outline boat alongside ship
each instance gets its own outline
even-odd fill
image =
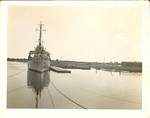
[[[40,30],[39,30],[40,32],[39,37],[38,44],[35,49],[34,51],[30,51],[29,53],[28,60],[28,69],[31,70],[35,71],[40,72],[48,71],[50,67],[51,61],[49,52],[47,52],[44,48],[44,47],[41,42],[42,34],[42,27],[43,25],[44,24],[40,23]]]

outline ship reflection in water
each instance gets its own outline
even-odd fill
[[[35,93],[35,107],[38,108],[38,103],[39,105],[38,101],[39,103],[39,98],[41,98],[41,93],[44,88],[44,87],[48,87],[49,83],[50,83],[49,72],[50,71],[46,71],[41,73],[30,70],[28,70],[27,73],[27,84],[29,88],[32,88]]]

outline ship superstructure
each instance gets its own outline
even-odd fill
[[[29,52],[28,61],[28,69],[40,72],[48,71],[50,67],[50,56],[49,52],[47,52],[44,48],[44,47],[41,42],[42,34],[43,28],[42,30],[43,25],[44,24],[40,23],[40,27],[39,32],[40,32],[39,37],[38,44],[35,49],[35,50]]]

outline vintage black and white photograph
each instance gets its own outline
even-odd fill
[[[142,109],[142,47],[141,45],[142,41],[142,7],[125,7],[121,6],[117,7],[111,6],[110,7],[95,5],[66,5],[54,6],[8,6],[7,46],[7,108],[38,108],[61,109]]]

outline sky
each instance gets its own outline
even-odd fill
[[[89,6],[41,6],[10,6],[8,10],[8,57],[15,58],[27,58],[30,50],[34,50],[38,42],[39,32],[35,31],[39,26],[40,20],[44,24],[44,28],[47,32],[43,32],[42,36],[43,44],[47,51],[49,51],[52,59],[69,60],[83,61],[98,62],[110,62],[119,61],[117,62],[126,61],[141,61],[141,53],[142,31],[142,9],[138,7],[110,7],[94,6]]]

